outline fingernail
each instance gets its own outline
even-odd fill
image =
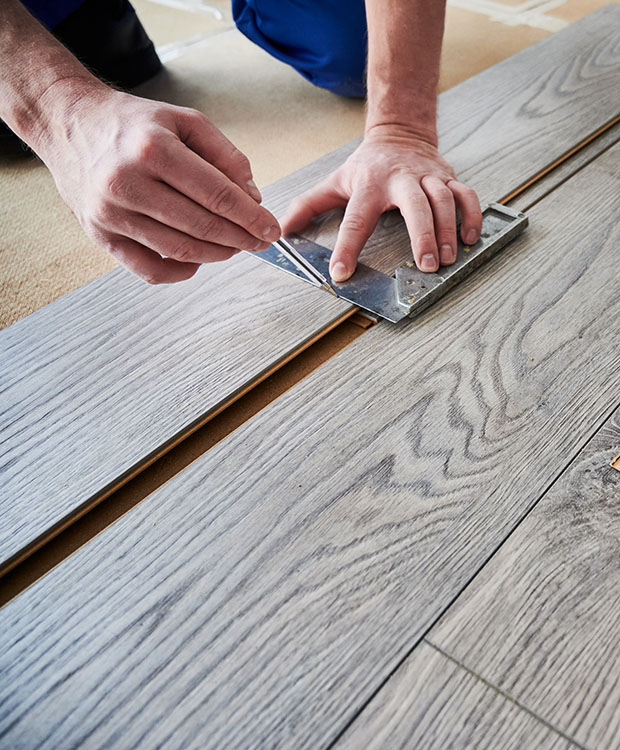
[[[256,251],[263,251],[268,249],[271,243],[267,242],[258,241],[252,246],[251,250]]]
[[[423,271],[430,272],[437,270],[437,263],[436,259],[434,255],[429,253],[422,256],[421,263],[421,268]]]
[[[253,179],[249,179],[247,184],[253,197],[260,202],[262,200],[262,196],[256,184]]]
[[[478,232],[474,229],[470,229],[466,234],[465,240],[468,245],[471,245],[476,243],[478,239]]]
[[[330,274],[333,280],[337,282],[344,281],[349,277],[348,271],[344,263],[338,260],[330,269]]]
[[[454,263],[454,255],[452,247],[449,245],[442,245],[440,249],[440,259],[442,264],[447,265]]]
[[[280,228],[276,225],[272,225],[264,230],[263,236],[266,241],[272,242],[277,240],[280,238],[281,234]]]

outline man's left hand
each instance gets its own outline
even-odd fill
[[[435,272],[440,265],[450,265],[455,261],[457,248],[456,225],[456,208],[461,212],[461,238],[465,244],[474,244],[480,236],[482,218],[479,200],[474,190],[459,182],[452,168],[439,154],[435,145],[429,140],[389,126],[378,126],[368,131],[362,143],[343,165],[317,186],[295,200],[281,223],[284,234],[299,233],[317,216],[335,208],[346,208],[330,263],[331,276],[335,282],[347,280],[355,270],[357,259],[382,214],[387,210],[398,208],[406,223],[416,264],[422,271]]]

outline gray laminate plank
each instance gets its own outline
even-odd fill
[[[445,750],[452,747],[461,750],[522,750],[529,747],[538,750],[568,750],[577,746],[440,653],[425,643],[421,643],[335,745],[336,750],[399,750]]]
[[[0,451],[1,492],[0,571],[25,549],[50,533],[159,448],[257,377],[264,370],[338,318],[345,308],[325,295],[248,258],[240,258],[221,268],[205,268],[195,280],[167,289],[147,289],[121,271],[114,271],[1,332]],[[441,147],[458,171],[477,188],[483,200],[498,199],[618,113],[617,85],[620,75],[620,7],[614,4],[441,95],[439,123]],[[348,145],[264,190],[266,203],[279,212],[294,194],[310,186],[344,160],[355,144]],[[409,246],[400,220],[392,213],[384,218],[367,251],[392,268]],[[333,245],[329,221],[314,238]],[[191,89],[196,97],[183,103],[205,108],[204,94]]]
[[[619,278],[610,272],[620,240],[617,197],[620,186],[620,149],[617,145],[534,207],[528,232],[426,314],[402,326],[377,325],[231,435],[0,611],[0,723],[8,743],[43,735],[51,746],[165,746],[169,748],[326,747],[336,738],[521,519],[605,415],[620,386],[620,328],[608,324],[620,314]]]
[[[349,305],[242,256],[229,262],[201,269],[196,277],[180,286],[153,288],[119,268],[0,332],[0,563],[5,564],[20,551],[66,518],[202,415],[209,412],[348,310]]]
[[[429,638],[469,667],[590,749],[602,750],[620,747],[620,506],[620,475],[609,464],[620,448],[620,412],[619,408],[583,449],[544,498],[447,612]]]

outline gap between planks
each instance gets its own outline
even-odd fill
[[[361,316],[359,321],[354,312],[349,318],[283,364],[277,372],[265,376],[262,382],[238,397],[236,401],[215,415],[174,447],[154,460],[151,465],[108,494],[103,502],[90,506],[55,534],[48,537],[38,546],[36,552],[19,561],[1,578],[0,595],[0,607],[7,603],[151,494],[284,393],[361,335],[373,322]]]
[[[195,433],[232,408],[242,399],[274,375],[306,352],[313,352],[316,356],[311,359],[313,367],[301,367],[301,373],[296,378],[284,378],[280,385],[282,389],[257,408],[256,412],[261,409],[307,374],[354,340],[373,324],[371,320],[359,314],[359,309],[353,305],[334,321],[310,338],[302,345],[276,362],[212,410],[207,412],[188,427],[164,443],[159,448],[118,478],[60,523],[50,529],[45,535],[0,566],[0,579],[1,579],[96,507],[184,442]],[[341,340],[336,346],[334,351],[330,352],[329,342],[334,343],[330,335],[341,327]],[[238,426],[232,416],[231,423],[235,425],[226,433],[221,435],[208,446],[209,448]],[[314,347],[326,338],[326,346],[321,349]],[[247,421],[255,412],[250,411],[243,421]],[[350,323],[352,328],[342,328],[345,323]],[[3,603],[4,590],[0,596],[0,604]]]
[[[4,605],[147,496],[245,422],[312,371],[375,324],[358,307],[351,307],[341,316],[255,378],[215,409],[203,415],[187,428],[163,444],[158,449],[92,498],[74,513],[0,567],[0,579],[3,585],[0,591],[0,606]],[[228,429],[215,429],[212,440],[194,441],[202,445],[201,452],[195,455],[187,462],[171,457],[170,464],[179,466],[173,472],[163,470],[163,479],[157,480],[158,472],[150,472],[141,483],[137,482],[148,469],[159,462],[202,429],[227,412],[231,412],[229,420],[221,420],[229,425]],[[620,122],[620,114],[596,130],[498,202],[504,204],[511,202],[566,162]],[[330,335],[348,322],[360,328],[355,332],[342,330],[344,341],[330,351]],[[306,362],[300,362],[301,375],[292,378],[284,369],[305,354]],[[104,512],[89,518],[103,501],[109,501],[114,495],[118,495],[108,513]],[[280,381],[273,389],[272,396],[267,388],[257,391],[265,381],[275,376]],[[242,405],[235,409],[240,401],[251,395],[256,390],[254,407],[246,408]],[[545,196],[582,169],[582,164],[556,184],[552,184]],[[78,523],[82,523],[72,540],[72,528]],[[325,338],[326,347],[314,349]],[[131,497],[135,482],[137,496]],[[33,559],[37,552],[42,552],[40,559]],[[118,494],[127,486],[128,492]]]

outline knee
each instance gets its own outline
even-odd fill
[[[362,13],[354,22],[351,18],[347,24],[342,18],[338,23],[332,23],[312,40],[307,54],[301,56],[294,66],[300,73],[317,86],[329,90],[336,94],[349,97],[364,97],[366,93],[367,36],[365,14]]]
[[[362,49],[348,48],[344,46],[333,47],[333,53],[327,54],[315,65],[304,70],[303,66],[297,67],[298,71],[315,85],[342,96],[356,98],[366,97],[366,46]]]
[[[366,93],[365,78],[367,47],[367,33],[364,0],[340,0],[330,3],[321,3],[316,0],[300,0],[293,4],[283,4],[278,0],[264,0],[258,11],[255,3],[248,0],[233,0],[232,5],[234,19],[239,30],[273,56],[290,65],[305,78],[317,86],[347,97],[364,97]]]

